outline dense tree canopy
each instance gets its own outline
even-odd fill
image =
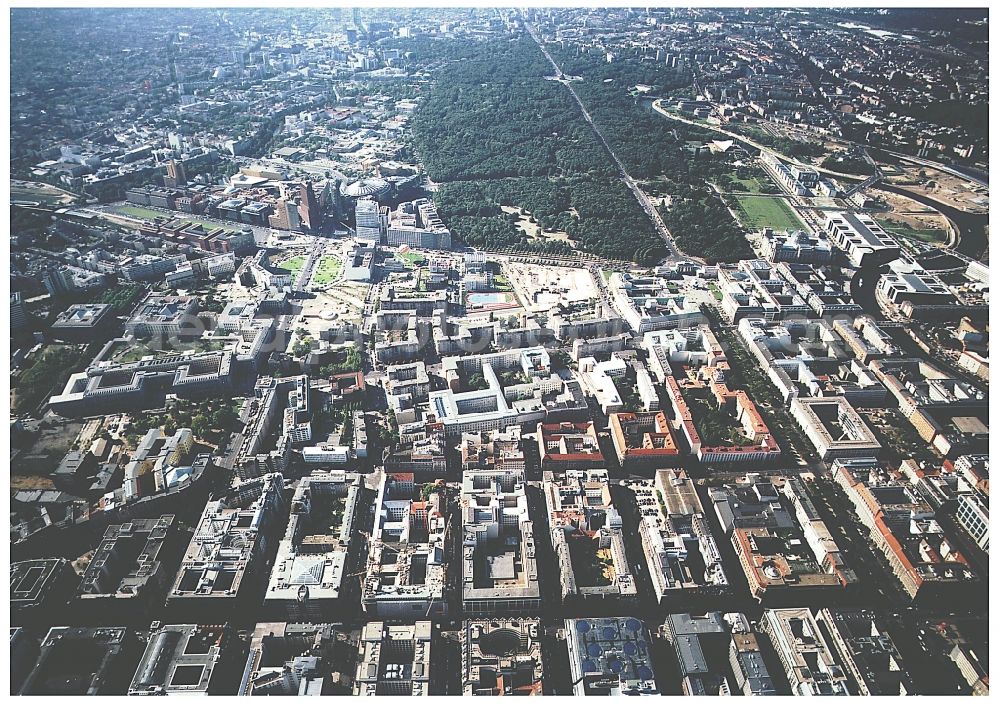
[[[663,65],[624,60],[608,63],[603,52],[579,53],[554,47],[548,48],[566,73],[583,79],[572,84],[611,147],[633,177],[650,182],[648,190],[671,197],[671,207],[661,209],[661,216],[680,247],[686,252],[714,261],[730,261],[751,257],[753,253],[740,226],[707,182],[724,183],[745,168],[736,165],[732,154],[713,154],[703,145],[719,138],[718,133],[691,125],[666,120],[651,109],[635,91],[636,85],[650,86],[649,96],[669,95],[690,84],[691,78],[684,70],[669,68]]]
[[[413,123],[413,147],[433,180],[442,185],[434,197],[442,217],[458,238],[470,245],[483,248],[507,248],[557,253],[570,250],[568,243],[551,239],[530,239],[516,224],[520,216],[530,217],[544,230],[566,232],[580,249],[608,257],[651,263],[663,256],[663,247],[645,214],[617,176],[616,169],[564,86],[544,78],[552,70],[535,43],[527,35],[509,39],[493,39],[486,41],[415,41],[405,47],[414,62],[436,67],[436,82],[417,110]],[[516,208],[518,212],[505,212],[501,207]]]
[[[431,93],[422,103],[413,124],[414,145],[432,179],[443,182],[447,181],[560,175],[566,173],[613,174],[613,168],[561,85],[543,78],[551,69],[530,37],[523,36],[512,40],[499,39],[485,42],[470,42],[476,51],[448,63],[440,70]]]

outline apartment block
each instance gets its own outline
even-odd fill
[[[601,468],[584,471],[571,470],[557,476],[551,472],[544,472],[543,492],[545,496],[552,547],[558,562],[562,598],[615,598],[636,596],[638,590],[626,555],[621,515],[613,503],[607,471]]]

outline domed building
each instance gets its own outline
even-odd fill
[[[375,177],[367,177],[341,186],[341,192],[343,196],[355,202],[359,199],[364,198],[371,198],[383,204],[391,198],[393,187],[389,182],[381,178]]]

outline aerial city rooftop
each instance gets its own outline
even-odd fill
[[[184,8],[11,10],[10,454],[11,695],[988,695],[989,480],[988,15],[987,9],[570,8],[566,9]]]

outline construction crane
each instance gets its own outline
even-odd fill
[[[451,528],[451,519],[446,517],[446,523],[445,532],[442,540],[443,544],[443,548],[446,552],[446,547],[448,543],[448,538]],[[431,597],[427,610],[425,613],[425,619],[429,617],[432,608],[434,604],[435,598]],[[443,591],[447,589],[447,561],[442,565],[445,572],[445,581]]]
[[[366,570],[353,573],[346,575],[345,578],[349,578],[358,577],[360,588],[368,574],[367,569]],[[442,541],[445,546],[447,545],[451,529],[452,520],[450,518],[446,520],[444,536]],[[387,548],[397,553],[403,552],[402,546],[397,546],[390,543],[382,542],[381,544],[383,548]],[[425,614],[425,619],[428,618],[437,598],[431,596]],[[369,541],[371,537],[371,534],[363,530],[357,531]],[[445,562],[444,566],[447,577],[447,565]]]

